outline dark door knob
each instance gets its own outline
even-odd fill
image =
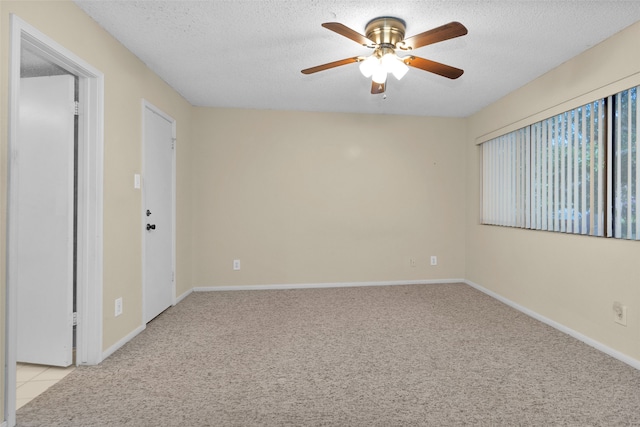
[[[151,211],[147,209],[146,212],[146,216],[150,216],[151,215]]]
[[[146,228],[148,231],[151,230],[155,230],[156,226],[155,224],[148,224],[147,223]]]

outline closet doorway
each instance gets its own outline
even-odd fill
[[[62,366],[73,365],[73,332],[76,321],[76,364],[96,364],[102,360],[102,251],[103,75],[66,49],[16,16],[11,15],[11,34],[9,133],[9,168],[7,234],[7,287],[6,310],[7,339],[5,349],[5,414],[8,427],[16,424],[16,367],[19,357],[30,363],[41,363]],[[29,92],[55,99],[71,113],[71,139],[68,138],[69,118],[62,127],[67,130],[62,145],[52,143],[48,133],[38,136],[28,135],[37,127],[46,127],[32,123],[21,129],[29,113],[21,95]],[[50,309],[56,319],[56,337],[47,329],[50,325],[41,322],[39,310],[43,307]],[[50,289],[50,283],[60,280],[65,284],[44,299],[33,294]],[[55,241],[61,246],[48,249],[46,254],[39,253],[34,242]],[[26,69],[30,61],[43,69],[28,79]],[[38,338],[27,344],[25,330],[39,334]],[[49,276],[52,260],[63,265]],[[41,108],[49,101],[37,100],[30,108]],[[52,174],[57,176],[50,181],[59,183],[50,188],[47,178]],[[53,169],[46,171],[39,162],[44,162]],[[43,113],[49,119],[58,113]],[[33,221],[41,221],[43,226],[34,226]],[[71,92],[71,106],[66,103]],[[58,222],[50,222],[55,218],[64,218]],[[22,315],[26,306],[29,313]],[[46,121],[40,115],[40,124]],[[37,81],[36,88],[29,87]]]

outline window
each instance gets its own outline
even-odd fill
[[[637,220],[638,199],[640,195],[640,177],[637,166],[638,154],[638,122],[639,114],[637,106],[637,96],[638,88],[634,88],[615,95],[615,109],[613,129],[613,183],[615,199],[613,208],[613,231],[614,237],[619,238],[640,240],[640,224]]]
[[[604,191],[602,178],[604,167],[604,121],[603,110],[604,100],[600,100],[535,124],[531,126],[532,140],[532,216],[533,228],[543,230],[595,235],[603,235],[603,222],[604,212],[602,202]]]
[[[638,128],[640,113],[637,107],[637,87],[554,116],[482,144],[483,174],[482,223],[489,224],[579,234],[640,240],[640,222],[636,221],[637,213],[637,201],[640,196],[640,176],[637,172]]]

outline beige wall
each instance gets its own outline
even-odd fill
[[[464,272],[464,152],[465,120],[413,117],[195,108],[192,122],[194,186],[193,225],[193,280],[195,286],[218,286],[383,281],[454,278],[461,278]],[[232,271],[232,259],[241,259],[241,271]],[[429,255],[438,255],[439,266],[429,266]],[[409,265],[409,258],[417,259],[416,268]]]
[[[466,278],[534,311],[640,361],[640,270],[637,265],[640,258],[640,243],[620,240],[479,225],[480,188],[479,149],[475,144],[482,135],[489,134],[498,129],[510,130],[512,122],[521,126],[559,111],[564,111],[592,100],[640,84],[640,57],[636,54],[640,35],[640,22],[511,94],[471,117],[468,122],[467,161],[467,250]],[[613,322],[612,301],[619,301],[628,306],[628,327],[623,327]]]
[[[100,71],[105,74],[104,189],[104,204],[103,349],[107,349],[142,324],[142,260],[141,253],[142,219],[141,213],[142,192],[133,188],[133,175],[141,172],[141,143],[142,99],[146,99],[177,120],[177,183],[178,201],[177,224],[177,295],[191,288],[189,208],[191,204],[189,150],[191,106],[133,55],[104,31],[71,1],[1,1],[1,54],[2,132],[0,136],[1,185],[3,207],[0,228],[0,251],[5,249],[5,196],[6,192],[7,112],[5,108],[8,92],[9,14],[14,13]],[[115,319],[113,312],[114,300],[118,296],[123,298],[124,314]],[[3,271],[0,275],[1,295],[5,295],[4,268],[2,263]],[[3,252],[0,262],[4,263],[5,257]]]

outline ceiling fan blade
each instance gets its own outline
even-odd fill
[[[374,45],[375,43],[363,35],[352,29],[340,23],[334,22],[327,23],[322,23],[322,27],[326,28],[334,32],[350,39],[362,45],[367,46]]]
[[[371,94],[379,94],[384,93],[386,88],[386,84],[384,83],[377,83],[374,81],[372,81]]]
[[[461,76],[464,72],[462,69],[457,68],[437,62],[414,56],[409,56],[402,59],[406,65],[414,67],[452,79],[456,79]]]
[[[398,44],[398,47],[402,49],[416,49],[428,45],[465,35],[469,32],[463,24],[454,21],[449,23],[422,33],[415,35],[404,40]]]
[[[305,69],[301,71],[304,74],[310,74],[329,69],[344,65],[350,64],[355,62],[359,62],[361,58],[359,57],[351,57],[353,58],[348,58],[328,63]]]

